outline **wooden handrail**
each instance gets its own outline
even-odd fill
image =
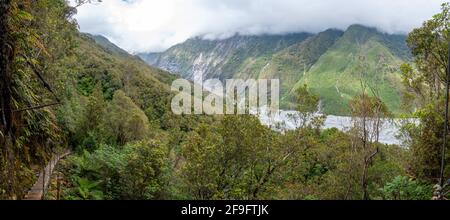
[[[61,159],[70,154],[71,152],[72,151],[68,150],[63,153],[58,155],[48,163],[46,167],[40,172],[38,180],[37,180],[33,186],[28,192],[24,199],[25,200],[42,200],[42,199],[47,188],[50,182],[52,174],[53,171],[60,159]]]

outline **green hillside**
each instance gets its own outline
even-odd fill
[[[107,51],[108,53],[121,56],[130,56],[130,54],[121,48],[110,42],[106,37],[99,35],[94,35],[87,33],[85,33],[83,34],[94,40],[96,44],[100,45],[103,49]]]
[[[288,102],[289,98],[289,92],[299,80],[301,80],[314,63],[330,48],[343,33],[337,30],[328,30],[307,39],[307,40],[291,46],[273,55],[266,67],[260,71],[259,78],[276,79],[280,79],[282,99],[281,101],[284,106],[285,107],[289,108]]]
[[[357,25],[353,25],[344,34],[312,67],[297,83],[291,92],[297,87],[306,84],[311,88],[312,92],[319,94],[323,103],[323,112],[331,114],[339,114],[343,115],[348,113],[348,101],[362,90],[362,84],[364,84],[368,90],[375,90],[381,98],[393,112],[399,112],[402,86],[400,80],[399,67],[404,61],[385,45],[386,40],[383,35],[378,32],[374,29],[367,28]]]
[[[323,111],[328,114],[346,115],[349,113],[347,108],[349,99],[361,91],[362,82],[369,90],[376,90],[378,94],[393,112],[399,113],[400,93],[402,89],[398,73],[400,64],[410,59],[410,53],[405,41],[406,36],[386,34],[380,32],[375,29],[359,25],[352,25],[345,31],[330,29],[314,35],[305,33],[298,34],[267,36],[236,36],[223,40],[205,40],[197,37],[175,46],[161,53],[138,54],[149,64],[195,81],[194,75],[203,74],[204,79],[217,78],[223,80],[231,78],[250,79],[279,79],[281,84],[281,104],[283,108],[293,108],[292,95],[297,87],[307,84],[311,91],[320,96]]]

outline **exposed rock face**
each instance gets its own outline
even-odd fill
[[[230,78],[249,79],[279,79],[281,84],[281,103],[283,108],[292,108],[294,104],[291,100],[296,87],[306,84],[312,91],[321,97],[325,113],[344,115],[348,113],[347,103],[350,98],[361,91],[361,82],[379,90],[381,97],[392,111],[398,112],[402,87],[400,82],[399,69],[400,64],[410,59],[410,53],[405,42],[406,36],[384,34],[375,29],[359,25],[352,25],[345,31],[330,29],[317,34],[302,33],[282,35],[243,36],[237,35],[227,39],[219,40],[208,40],[197,37],[175,46],[162,53],[139,54],[148,64],[179,75],[184,78],[197,82],[213,78],[217,78],[223,81]]]

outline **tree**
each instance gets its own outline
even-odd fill
[[[277,133],[262,125],[256,117],[248,115],[233,115],[224,117],[216,128],[203,125],[190,135],[183,144],[182,151],[185,161],[182,172],[183,178],[186,182],[186,187],[190,196],[197,199],[249,199],[272,198],[272,191],[280,185],[275,184],[283,167],[291,158],[295,157],[289,147],[282,146]]]
[[[428,185],[421,184],[417,181],[404,176],[397,176],[391,181],[387,183],[381,190],[383,194],[384,199],[393,200],[430,200],[432,192],[432,188]]]
[[[325,116],[321,115],[316,115],[319,110],[320,98],[317,96],[309,92],[306,84],[296,90],[295,98],[295,102],[297,105],[296,112],[289,115],[293,120],[297,128],[302,128],[311,127],[320,128],[323,124]]]
[[[445,77],[448,70],[448,43],[450,40],[450,3],[443,4],[441,13],[437,14],[431,19],[423,23],[422,27],[414,29],[409,35],[407,41],[408,45],[411,49],[415,64],[414,67],[408,64],[404,64],[401,69],[404,84],[407,89],[404,101],[413,104],[408,106],[418,109],[409,116],[415,118],[419,122],[406,122],[403,128],[405,134],[411,140],[409,141],[412,157],[410,163],[410,170],[411,174],[418,178],[424,179],[430,182],[436,182],[440,174],[440,169],[441,147],[445,144],[448,149],[448,144],[442,141],[444,126],[445,101],[444,99],[446,79]],[[449,175],[448,165],[445,169],[445,176]]]
[[[211,199],[219,197],[219,186],[218,179],[220,174],[218,164],[220,158],[223,154],[219,150],[224,143],[222,137],[216,132],[211,132],[212,128],[202,124],[196,131],[191,133],[184,142],[182,148],[182,156],[186,161],[183,165],[181,173],[184,182],[186,183],[185,190],[190,198],[199,199]]]
[[[78,146],[78,149],[87,149],[91,151],[95,150],[98,147],[99,143],[103,142],[104,137],[102,137],[102,131],[101,125],[104,123],[106,110],[106,103],[103,96],[103,93],[99,84],[97,84],[92,94],[86,99],[86,103],[77,124],[78,125],[75,138],[75,146]]]
[[[105,123],[103,127],[107,134],[106,133],[107,138],[109,136],[114,143],[118,143],[119,145],[123,145],[128,142],[142,140],[148,135],[149,131],[149,125],[148,119],[144,112],[128,97],[127,97],[123,91],[118,90],[114,95],[111,103],[107,110],[107,114],[105,114]]]
[[[165,145],[158,141],[150,140],[138,141],[140,142],[131,143],[121,147],[114,147],[107,145],[102,145],[93,152],[84,151],[82,154],[71,156],[67,162],[63,165],[63,169],[68,177],[70,186],[64,197],[68,199],[162,199],[167,198],[165,188],[167,184],[167,176],[168,161],[165,152]]]
[[[126,146],[128,153],[125,159],[128,162],[121,173],[121,178],[120,183],[123,187],[122,188],[121,199],[162,199],[166,198],[165,190],[166,180],[166,175],[168,167],[168,162],[165,151],[166,146],[157,141],[151,140],[142,141]]]
[[[5,190],[4,184],[7,186],[6,193],[8,196],[13,195],[13,191],[12,187],[14,183],[14,165],[13,167],[14,156],[12,152],[13,148],[12,119],[11,87],[12,75],[11,68],[14,57],[14,52],[11,47],[10,28],[8,21],[8,17],[10,14],[11,0],[0,1],[0,74],[1,104],[1,116],[0,129],[1,140],[0,145],[4,146],[0,155],[2,159],[5,163],[0,163],[0,165],[3,169],[1,171],[1,179],[8,179],[7,183],[3,183],[2,184],[1,189]]]
[[[362,171],[361,184],[363,191],[363,199],[365,200],[369,199],[368,184],[368,174],[370,166],[372,166],[375,157],[379,152],[379,141],[380,129],[382,129],[384,123],[391,115],[385,104],[381,100],[378,96],[370,97],[363,88],[363,93],[360,95],[353,98],[350,102],[350,107],[352,114],[352,120],[353,126],[351,132],[353,137],[352,146],[357,154],[353,155],[360,159],[356,160],[358,166],[362,166]]]
[[[1,54],[0,68],[1,72],[0,89],[2,93],[1,100],[0,144],[4,147],[0,153],[0,173],[2,181],[0,181],[0,197],[13,198],[20,198],[28,184],[34,177],[30,169],[30,163],[37,161],[41,164],[48,160],[53,150],[60,145],[61,138],[54,113],[50,108],[58,103],[58,98],[53,88],[46,78],[48,76],[47,67],[52,65],[53,61],[50,52],[62,45],[70,45],[70,39],[62,33],[75,30],[75,24],[70,22],[74,11],[62,1],[29,1],[7,0],[0,3]],[[46,41],[51,38],[56,38],[60,41]],[[43,11],[46,11],[45,16],[41,16]],[[59,21],[51,23],[50,21]]]

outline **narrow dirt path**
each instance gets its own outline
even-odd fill
[[[60,159],[70,154],[71,152],[72,151],[68,150],[63,153],[58,155],[48,163],[44,170],[40,172],[39,177],[35,184],[33,186],[29,191],[25,197],[24,200],[41,200],[43,197],[45,189],[47,188],[50,181],[51,177],[53,171]]]

